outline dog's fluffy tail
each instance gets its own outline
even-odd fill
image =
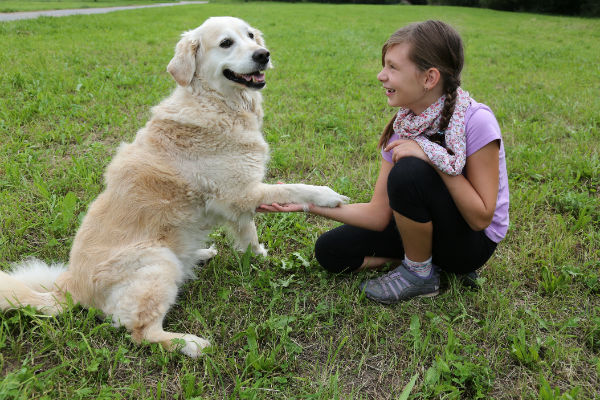
[[[55,282],[60,275],[65,272],[67,268],[64,264],[57,264],[49,265],[37,259],[32,259],[16,265],[7,273],[0,270],[0,309],[5,310],[22,306],[31,306],[46,314],[53,315],[62,311],[65,300],[65,294],[55,286]]]

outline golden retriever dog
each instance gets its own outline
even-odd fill
[[[265,71],[271,67],[270,54],[265,45],[261,32],[239,19],[230,17],[212,17],[196,29],[183,33],[167,69],[178,85],[172,94],[152,109],[151,119],[138,132],[133,142],[121,145],[105,173],[105,189],[91,204],[75,237],[67,265],[48,265],[38,260],[31,260],[15,266],[10,273],[0,272],[0,309],[30,305],[47,314],[55,314],[64,309],[67,293],[81,306],[98,308],[118,326],[124,326],[131,332],[133,341],[159,342],[168,350],[178,350],[191,357],[197,357],[210,342],[192,334],[174,333],[163,330],[163,320],[184,280],[194,277],[193,266],[216,255],[214,247],[207,247],[208,234],[219,224],[229,227],[235,239],[237,250],[245,251],[249,245],[255,254],[266,255],[264,247],[259,243],[253,217],[258,205],[276,203],[311,203],[334,208],[348,199],[327,187],[298,184],[263,184],[269,149],[261,133],[263,112],[260,91],[265,85]]]

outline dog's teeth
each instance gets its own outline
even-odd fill
[[[254,82],[263,82],[265,77],[265,75],[260,73],[259,73],[252,75],[252,78]]]

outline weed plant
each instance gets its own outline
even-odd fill
[[[311,248],[317,236],[337,223],[302,214],[258,215],[259,236],[271,251],[266,259],[235,253],[221,229],[212,235],[220,254],[198,271],[198,279],[185,284],[165,323],[167,329],[207,336],[214,345],[199,360],[168,353],[158,344],[132,345],[128,333],[99,318],[97,311],[76,307],[57,317],[43,317],[30,308],[0,314],[0,398],[5,399],[142,399],[488,399],[600,399],[600,98],[600,21],[451,7],[285,4],[256,2],[173,7],[85,16],[0,23],[0,268],[33,255],[47,261],[66,261],[73,237],[89,203],[102,191],[102,174],[120,142],[130,141],[149,116],[149,108],[169,94],[175,84],[165,70],[180,34],[214,15],[235,15],[263,30],[276,67],[266,74],[264,134],[272,149],[267,180],[329,185],[357,202],[369,200],[381,160],[376,144],[381,130],[392,114],[376,76],[380,66],[380,46],[396,28],[413,21],[439,17],[459,29],[467,45],[463,87],[495,111],[505,139],[511,194],[511,224],[508,236],[482,271],[482,290],[467,291],[451,276],[444,277],[442,295],[386,307],[363,298],[357,285],[375,272],[336,277],[320,270]]]

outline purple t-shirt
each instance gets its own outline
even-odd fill
[[[498,244],[505,236],[508,229],[509,221],[509,191],[504,148],[499,126],[493,113],[489,107],[484,104],[473,101],[465,113],[466,149],[466,157],[468,157],[489,143],[495,140],[499,140],[500,144],[499,161],[499,188],[494,215],[491,223],[484,231],[487,237]],[[384,152],[382,149],[382,156],[387,162],[392,162],[392,151]],[[388,143],[399,138],[395,132],[391,137]]]

